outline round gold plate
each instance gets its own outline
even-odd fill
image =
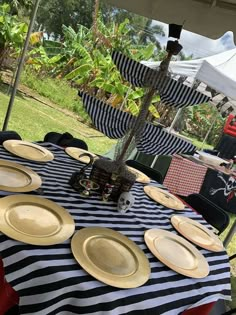
[[[179,199],[172,194],[166,191],[154,186],[145,186],[144,188],[144,192],[152,199],[157,202],[163,205],[168,208],[176,210],[184,210],[185,206]]]
[[[0,160],[0,190],[8,191],[13,192],[27,192],[32,191],[37,189],[41,186],[42,182],[40,176],[32,170],[29,168],[13,162],[8,161]]]
[[[164,230],[158,229],[151,229],[146,231],[144,236],[146,244],[152,253],[164,264],[173,270],[179,273],[189,277],[196,278],[202,278],[206,277],[209,273],[209,267],[208,263],[205,258],[191,243],[187,241],[183,238],[170,232]]]
[[[50,161],[54,159],[54,155],[48,150],[38,145],[34,144],[30,142],[18,140],[7,140],[3,142],[3,147],[8,151],[17,156],[30,160],[40,162],[46,162]]]
[[[93,156],[93,158],[96,158],[97,156],[95,154],[85,150],[75,147],[67,147],[65,150],[66,153],[70,156],[79,161],[83,163],[88,164],[90,161],[89,157],[85,156],[83,157],[79,157],[81,154],[86,153],[87,153]]]
[[[51,245],[61,243],[68,239],[74,233],[75,225],[74,221],[70,214],[63,208],[52,201],[40,197],[28,195],[11,195],[0,199],[0,231],[13,239],[26,243],[36,245]]]
[[[136,169],[132,167],[128,166],[129,171],[132,172],[135,176],[136,174],[136,182],[147,184],[150,183],[150,178],[145,174],[139,170]]]
[[[71,246],[73,254],[78,263],[90,274],[95,278],[109,285],[120,288],[133,288],[141,286],[149,279],[150,271],[149,262],[142,250],[132,241],[122,234],[111,229],[96,227],[90,227],[88,228],[83,228],[74,235],[71,242]]]
[[[223,245],[219,238],[211,231],[201,224],[189,218],[182,216],[177,215],[173,215],[171,218],[171,222],[175,229],[182,235],[190,241],[199,246],[205,249],[216,252],[223,251],[224,249]]]

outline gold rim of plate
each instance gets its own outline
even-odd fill
[[[2,160],[0,160],[0,190],[2,190],[12,192],[27,192],[32,191],[37,189],[42,185],[42,181],[40,176],[35,172],[29,168],[13,162]]]
[[[74,233],[75,225],[73,218],[65,209],[54,202],[44,198],[30,195],[11,195],[0,199],[0,231],[11,238],[28,244],[45,246],[48,245],[52,245],[61,243],[70,238],[73,233]]]
[[[206,277],[209,273],[209,266],[207,261],[204,256],[200,253],[198,249],[189,242],[183,238],[170,232],[164,230],[158,229],[151,229],[146,231],[144,237],[146,244],[155,257],[171,269],[179,273],[188,277],[197,278],[202,278]]]
[[[73,237],[71,243],[72,252],[75,258],[82,268],[95,278],[100,281],[114,287],[123,288],[133,288],[141,286],[149,279],[150,271],[149,261],[141,249],[131,240],[124,235],[111,229],[99,227],[90,227],[79,230]]]
[[[40,146],[30,142],[19,140],[7,140],[3,142],[3,146],[6,150],[15,155],[25,159],[40,162],[46,162],[51,161],[55,158],[54,157],[53,153],[46,149]]]
[[[97,158],[97,155],[86,150],[75,147],[67,147],[65,150],[66,153],[73,158],[83,163],[88,164],[90,161],[89,157],[83,156],[85,157],[80,157],[78,156],[84,153],[87,153],[93,156],[93,158]]]
[[[128,166],[128,168],[135,176],[136,174],[136,182],[137,182],[141,183],[146,184],[150,183],[150,178],[145,174],[139,170],[138,170],[133,167]]]
[[[144,188],[144,192],[152,199],[157,202],[163,205],[168,208],[175,210],[180,210],[178,211],[184,210],[185,206],[177,197],[170,193],[164,190],[154,186],[145,186]]]
[[[224,249],[223,245],[219,238],[214,233],[204,226],[198,222],[191,219],[187,217],[177,215],[173,215],[171,218],[171,222],[175,229],[183,236],[190,241],[199,246],[203,248],[211,251],[218,252],[223,251]]]

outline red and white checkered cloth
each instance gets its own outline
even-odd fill
[[[168,189],[168,190],[174,194],[177,194],[183,196],[187,196],[193,193],[199,193],[207,171],[207,167],[193,162],[181,156],[177,155],[173,155],[171,163],[163,183]]]

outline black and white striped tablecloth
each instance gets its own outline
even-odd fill
[[[180,275],[166,267],[153,256],[147,248],[144,242],[144,231],[151,228],[159,228],[175,232],[170,223],[170,216],[176,212],[158,205],[147,197],[143,192],[143,185],[136,183],[131,190],[137,200],[132,209],[125,214],[118,213],[114,202],[103,202],[97,197],[83,198],[69,186],[68,181],[73,171],[81,169],[82,164],[66,155],[63,150],[50,144],[41,144],[54,153],[56,159],[47,163],[36,163],[13,156],[0,147],[0,158],[14,161],[26,166],[30,167],[42,177],[43,183],[44,197],[54,201],[69,211],[75,220],[76,230],[91,226],[98,226],[111,228],[124,234],[134,241],[145,253],[150,262],[151,274],[149,281],[141,287],[132,289],[120,289],[109,286],[97,280],[85,272],[74,259],[70,247],[70,239],[62,244],[45,247],[28,245],[11,239],[0,233],[0,250],[4,263],[7,280],[20,295],[20,308],[21,314],[36,314],[40,315],[63,314],[78,314],[111,315],[123,314],[136,315],[156,315],[160,314],[171,315],[180,314],[184,309],[214,301],[219,298],[230,299],[230,272],[228,259],[225,252],[215,253],[200,249],[210,264],[210,275],[203,279],[193,279]],[[183,214],[205,224],[202,218],[188,208]]]

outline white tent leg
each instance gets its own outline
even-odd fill
[[[171,131],[174,127],[174,126],[180,115],[182,110],[183,109],[179,108],[168,130],[169,134]],[[150,167],[153,168],[158,158],[158,155],[156,155],[153,160]]]
[[[180,115],[182,111],[182,108],[179,108],[170,126],[168,132],[172,132],[171,131],[174,127],[174,126]]]
[[[27,34],[22,52],[20,57],[14,82],[12,91],[7,110],[2,130],[4,131],[7,129],[8,123],[13,105],[15,97],[19,82],[20,76],[23,66],[25,58],[26,53],[28,48],[30,37],[32,31],[36,16],[40,0],[35,0],[35,3],[32,12],[30,23],[29,25]]]
[[[217,112],[213,120],[212,121],[210,128],[209,128],[207,133],[201,145],[201,150],[202,150],[209,135],[217,119],[218,115],[218,114]]]

